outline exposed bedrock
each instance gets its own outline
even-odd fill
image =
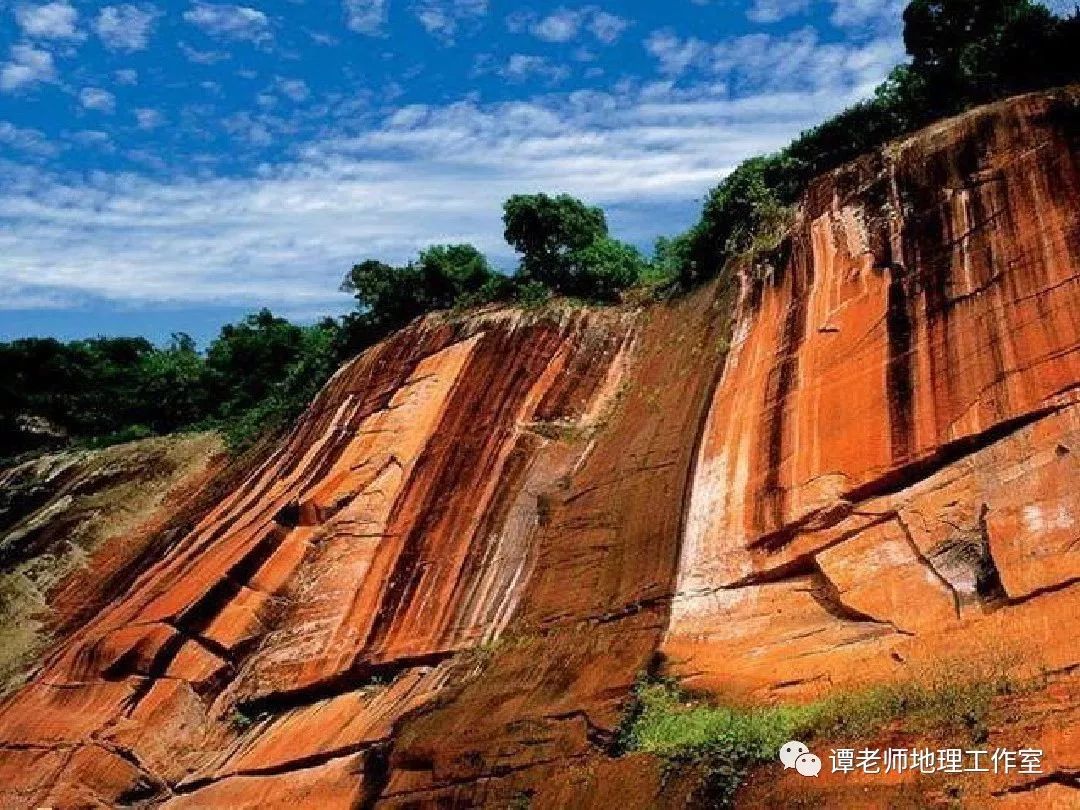
[[[1079,608],[1080,246],[1079,93],[1026,96],[949,121],[816,182],[784,249],[683,298],[645,308],[501,310],[420,320],[339,370],[283,444],[191,528],[132,572],[126,586],[48,653],[31,683],[0,706],[0,807],[332,808],[337,807],[657,807],[685,800],[652,759],[609,755],[633,679],[659,659],[690,684],[752,701],[799,699],[853,682],[889,679],[946,657],[1021,654],[1027,667],[1066,672],[1080,661],[1069,625]]]
[[[796,696],[847,682],[888,678],[949,657],[1019,657],[1028,669],[1066,670],[1080,661],[1080,646],[1063,627],[1080,612],[1080,424],[1080,188],[1077,95],[1028,96],[943,123],[815,182],[802,206],[783,262],[746,270],[727,365],[713,396],[697,461],[671,622],[663,649],[676,669],[695,685],[761,698]]]

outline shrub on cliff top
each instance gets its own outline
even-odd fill
[[[507,279],[492,269],[485,256],[470,244],[435,245],[421,251],[417,260],[398,266],[370,259],[353,266],[340,286],[342,290],[353,294],[357,302],[357,311],[343,319],[342,341],[338,348],[342,358],[363,349],[422,314],[439,309],[480,304],[507,297],[509,292]]]
[[[1080,63],[1074,52],[1080,37],[1080,10],[1067,19],[1056,17],[1041,4],[1028,0],[913,0],[904,11],[904,40],[911,62],[895,68],[870,98],[807,131],[778,153],[745,161],[709,193],[699,222],[682,237],[690,244],[676,273],[684,287],[717,273],[725,262],[745,249],[747,238],[781,206],[792,205],[815,177],[937,119],[1011,94],[1080,80]]]
[[[504,238],[522,256],[517,278],[521,283],[537,282],[558,293],[594,300],[608,301],[616,299],[619,291],[635,284],[643,272],[645,261],[634,248],[610,238],[604,211],[565,194],[553,196],[542,194],[514,195],[504,203]]]

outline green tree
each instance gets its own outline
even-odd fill
[[[227,442],[234,451],[243,450],[259,437],[288,426],[315,397],[340,364],[339,343],[341,326],[333,318],[325,318],[315,325],[298,327],[300,340],[293,359],[275,371],[276,375],[264,396],[243,409],[234,408],[222,425]]]
[[[551,196],[541,193],[529,195],[514,195],[504,203],[504,238],[522,256],[519,276],[524,281],[538,281],[556,291],[568,294],[578,294],[578,266],[574,255],[608,234],[605,215],[600,208],[590,206],[568,195]]]
[[[925,97],[935,115],[948,114],[964,107],[1032,86],[1049,69],[1055,72],[1057,57],[1055,43],[1058,21],[1044,5],[1028,0],[913,0],[904,11],[904,41],[915,71],[925,79],[931,91]]]
[[[238,323],[225,325],[207,350],[205,386],[207,394],[216,405],[217,414],[226,418],[238,415],[266,399],[284,377],[288,369],[299,357],[304,337],[303,329],[285,319],[275,316],[266,308]]]
[[[482,253],[470,244],[433,245],[422,251],[416,261],[402,266],[394,266],[372,259],[353,266],[342,283],[341,289],[354,295],[357,301],[357,311],[343,318],[343,327],[336,339],[341,357],[346,357],[364,349],[417,317],[433,310],[480,304],[510,296],[510,281],[492,268]]]
[[[714,274],[728,257],[747,250],[763,224],[778,218],[783,208],[779,190],[782,185],[786,159],[780,156],[751,158],[740,165],[709,193],[704,206],[701,220],[692,237],[693,243],[688,252],[689,261],[684,265],[681,279],[684,284],[690,284],[702,277]]]
[[[192,338],[185,333],[174,333],[168,346],[144,356],[140,370],[139,407],[135,420],[158,433],[167,433],[196,423],[206,418],[213,405],[208,399],[204,385],[205,363]]]
[[[653,284],[666,284],[676,280],[689,265],[696,235],[696,230],[692,228],[673,237],[661,236],[655,240],[652,259],[645,273],[645,280]]]
[[[506,277],[492,269],[486,257],[471,244],[434,245],[420,252],[417,264],[420,272],[424,290],[423,296],[428,309],[439,309],[483,303],[502,297],[506,294],[508,285]]]
[[[574,288],[577,294],[599,301],[608,302],[617,300],[621,291],[638,283],[646,271],[647,263],[639,251],[632,246],[606,236],[597,239],[571,255],[570,262],[573,266]]]
[[[393,329],[426,311],[428,304],[421,276],[414,264],[396,267],[377,260],[370,259],[353,266],[340,286],[343,291],[352,293],[357,300],[358,314],[374,326],[390,325]]]

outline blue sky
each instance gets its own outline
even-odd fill
[[[23,335],[145,334],[157,341],[180,329],[205,340],[223,322],[263,305],[300,320],[345,310],[350,301],[336,289],[346,268],[365,257],[402,261],[429,243],[472,241],[508,270],[514,260],[501,238],[500,203],[511,192],[567,191],[606,208],[615,235],[643,246],[694,221],[704,192],[743,157],[777,148],[798,132],[867,93],[902,56],[899,0],[667,0],[504,3],[497,0],[280,0],[273,3],[0,1],[0,287],[0,340]]]

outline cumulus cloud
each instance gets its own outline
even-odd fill
[[[15,9],[15,18],[23,33],[27,37],[43,39],[75,39],[81,36],[76,28],[78,15],[76,9],[65,0],[58,0],[42,5],[19,4]]]
[[[279,78],[277,81],[277,87],[283,95],[295,102],[301,102],[307,99],[310,95],[310,91],[307,85],[303,80]]]
[[[565,65],[554,62],[542,56],[516,53],[510,56],[503,67],[498,71],[500,75],[513,81],[524,81],[530,78],[539,77],[547,79],[554,82],[564,80],[569,74],[569,70]]]
[[[134,110],[137,125],[140,129],[147,130],[151,130],[156,128],[164,123],[164,117],[160,111],[150,108],[138,108]]]
[[[125,4],[116,6],[106,6],[100,12],[94,23],[94,30],[107,48],[118,51],[135,52],[143,50],[147,47],[154,23],[159,13],[153,6],[146,5],[142,6]]]
[[[809,6],[809,0],[755,0],[747,11],[747,17],[753,21],[763,23],[771,23],[806,12]]]
[[[316,311],[341,305],[335,289],[343,271],[362,256],[402,262],[426,244],[445,241],[471,241],[507,268],[514,260],[501,237],[500,204],[509,194],[542,190],[571,193],[607,208],[615,234],[640,244],[685,227],[697,213],[696,199],[744,157],[777,148],[800,131],[853,101],[875,69],[879,79],[887,70],[879,51],[865,46],[834,54],[828,44],[814,43],[816,53],[799,57],[800,66],[818,59],[843,70],[811,71],[806,79],[789,75],[767,89],[732,97],[719,81],[681,90],[666,82],[628,86],[611,91],[550,94],[533,100],[486,105],[471,101],[445,105],[403,107],[380,121],[299,144],[290,162],[265,167],[251,176],[97,174],[82,181],[24,166],[21,175],[1,178],[6,192],[0,199],[0,283],[7,292],[1,307],[46,297],[68,306],[93,298],[131,304],[154,302],[268,304],[278,309]],[[229,122],[239,136],[259,139],[265,120],[250,116]],[[709,60],[722,55],[713,44],[706,46]]]
[[[414,8],[417,19],[427,32],[446,44],[453,44],[463,23],[476,20],[488,13],[488,0],[424,0]]]
[[[120,69],[115,72],[114,76],[118,84],[127,86],[136,85],[138,82],[138,72],[133,69]]]
[[[526,30],[540,40],[552,43],[563,43],[572,41],[578,38],[582,31],[589,31],[598,41],[608,44],[617,40],[629,24],[628,20],[594,6],[586,6],[578,8],[561,7],[540,18],[530,11],[516,12],[507,17],[506,23],[509,30],[516,33]]]
[[[100,88],[92,87],[84,87],[79,94],[79,99],[80,103],[84,109],[108,113],[112,113],[115,109],[115,96],[110,92]]]
[[[738,92],[755,92],[783,87],[818,87],[833,81],[857,87],[861,93],[868,93],[890,67],[903,60],[903,46],[898,35],[889,35],[858,43],[825,43],[813,28],[807,27],[782,36],[759,33],[709,43],[694,37],[682,38],[669,29],[654,31],[646,41],[646,49],[657,59],[659,72],[675,78],[693,67],[721,81]]]
[[[11,49],[9,60],[0,67],[0,92],[12,93],[40,83],[49,82],[56,80],[56,68],[51,53],[27,44],[16,44]]]
[[[836,26],[847,29],[863,29],[870,27],[877,29],[893,28],[899,25],[903,9],[906,4],[905,0],[832,0],[833,10],[829,20]]]
[[[599,41],[606,43],[611,43],[617,40],[629,24],[627,20],[605,11],[599,10],[593,13],[587,27]]]
[[[681,38],[672,29],[659,29],[649,34],[644,43],[647,51],[658,61],[660,71],[666,75],[677,76],[699,61],[709,48],[705,42],[695,37]]]
[[[225,51],[207,50],[200,50],[189,45],[181,40],[178,44],[179,49],[189,61],[196,64],[211,65],[231,58],[231,54]]]
[[[25,153],[40,155],[52,155],[58,151],[56,146],[48,141],[43,133],[34,129],[18,127],[6,121],[0,121],[0,144]]]
[[[267,146],[273,142],[273,135],[271,131],[271,122],[263,117],[252,114],[246,111],[241,111],[226,118],[223,123],[226,130],[234,136],[242,139],[253,146],[258,147]]]
[[[207,33],[217,38],[242,41],[261,42],[270,38],[270,21],[266,14],[259,10],[244,6],[197,2],[183,16],[186,21],[202,29]]]
[[[382,29],[388,18],[388,0],[343,0],[346,25],[352,31],[370,36],[382,34]]]
[[[577,37],[584,15],[583,10],[574,10],[562,8],[534,22],[530,27],[530,31],[538,38],[548,42],[567,42]]]

